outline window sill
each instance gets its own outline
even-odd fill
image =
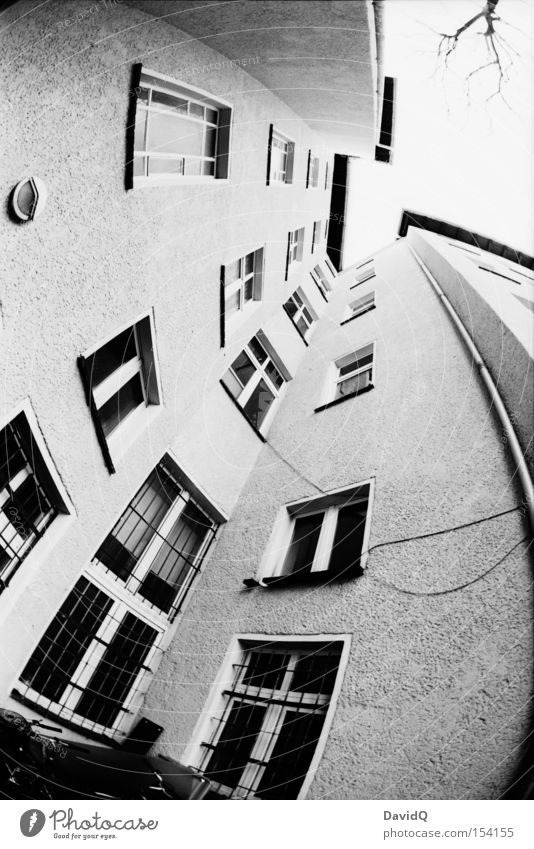
[[[362,389],[348,394],[321,405],[314,409],[314,412],[319,412],[353,398],[365,393],[375,388],[373,383]]]
[[[376,303],[359,312],[356,314],[351,316],[340,323],[340,327],[350,322],[372,310],[376,308]]]
[[[139,407],[131,413],[107,439],[108,449],[114,465],[119,463],[135,442],[144,430],[149,430],[157,416],[163,411],[163,404],[150,404],[146,406]]]
[[[134,177],[132,189],[134,191],[148,188],[195,185],[226,185],[230,183],[229,178],[217,178],[210,176],[179,176],[177,177],[168,177],[164,179],[159,178],[141,177]]]
[[[359,561],[346,569],[335,569],[321,570],[299,574],[300,573],[268,577],[263,578],[263,583],[267,589],[276,586],[307,585],[315,585],[345,579],[353,579],[363,575],[363,570]]]
[[[236,400],[232,394],[229,390],[221,380],[220,384],[224,390],[227,395],[241,414],[250,427],[262,442],[266,443],[266,438],[261,432],[250,420],[245,414],[243,409]]]

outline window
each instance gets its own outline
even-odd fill
[[[137,96],[136,104],[133,165],[133,187],[147,185],[227,178],[229,170],[229,150],[231,115],[231,108],[228,103],[213,98],[205,92],[188,87],[148,70],[141,70],[139,84],[135,89]]]
[[[295,147],[295,143],[290,139],[275,129],[271,123],[269,134],[267,174],[267,185],[278,184],[291,184],[293,181],[293,174]]]
[[[355,282],[350,286],[351,289],[355,288],[361,284],[366,282],[372,279],[376,276],[374,264],[373,265],[374,260],[370,260],[369,262],[364,264],[361,269],[358,273],[355,278]]]
[[[395,93],[396,81],[393,77],[386,76],[384,79],[380,128],[378,142],[375,148],[375,160],[381,162],[390,163],[392,155],[393,145],[394,112],[395,106]]]
[[[345,644],[342,640],[295,642],[266,640],[260,641],[240,640],[241,651],[218,706],[219,710],[212,716],[200,749],[199,768],[212,782],[212,798],[265,799],[297,799],[317,758],[318,743],[325,738],[327,716],[331,718],[340,678],[339,670]]]
[[[321,243],[321,235],[322,223],[319,219],[319,221],[315,221],[313,226],[312,245],[311,252],[313,253],[315,249],[319,247]]]
[[[371,492],[371,482],[367,481],[347,489],[339,490],[314,498],[293,503],[283,508],[276,523],[261,569],[263,585],[274,585],[299,582],[331,581],[332,579],[356,577],[362,574],[367,554],[370,514]]]
[[[274,403],[279,396],[284,384],[289,377],[261,330],[248,344],[233,362],[221,379],[222,384],[241,409],[248,420],[257,431],[265,431],[274,411]]]
[[[147,406],[160,404],[160,393],[153,339],[154,332],[151,314],[147,315],[136,322],[90,353],[77,359],[86,395],[86,399],[91,411],[97,434],[108,470],[114,472],[113,456],[118,456],[129,443],[132,437],[144,422],[143,414]]]
[[[325,172],[325,183],[324,187],[326,191],[328,188],[329,165],[329,162],[326,163]]]
[[[329,295],[333,288],[331,283],[327,276],[319,264],[318,263],[310,273],[310,274],[324,299],[327,300]]]
[[[286,271],[285,278],[287,281],[289,271],[292,265],[294,265],[302,261],[303,257],[303,248],[304,244],[305,228],[300,228],[300,229],[288,232],[288,239],[286,265]]]
[[[24,559],[43,536],[59,513],[69,513],[66,502],[61,496],[25,413],[21,412],[0,430],[0,593],[7,587]]]
[[[284,309],[288,315],[301,336],[305,341],[318,317],[313,310],[302,289],[299,286],[284,305]]]
[[[330,372],[327,378],[325,390],[323,394],[324,401],[315,411],[320,411],[341,401],[361,394],[374,388],[373,378],[374,360],[374,342],[369,344],[337,359],[330,368]]]
[[[319,175],[320,161],[318,157],[311,156],[313,151],[309,150],[308,158],[308,162],[306,184],[306,188],[313,187],[318,187],[319,183]]]
[[[226,331],[229,323],[233,318],[243,314],[246,308],[261,300],[262,296],[264,269],[264,249],[260,248],[239,258],[225,266],[221,266],[222,332],[222,344],[224,348]]]
[[[345,320],[341,323],[343,324],[375,308],[375,292],[371,292],[350,303],[347,308],[347,314]]]
[[[139,596],[171,619],[175,617],[199,569],[204,555],[217,530],[217,525],[180,482],[167,463],[161,462],[152,472],[96,553],[93,563],[106,569],[124,583],[126,590]]]
[[[165,458],[150,475],[99,548],[85,575],[81,576],[46,630],[20,676],[20,690],[13,695],[26,699],[50,713],[104,736],[121,734],[139,706],[149,677],[154,672],[161,655],[163,636],[182,604],[216,531],[217,523],[180,482],[171,462]]]

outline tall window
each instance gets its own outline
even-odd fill
[[[301,228],[293,231],[289,231],[288,236],[286,267],[286,273],[285,278],[287,281],[290,268],[301,262],[303,258],[305,228]]]
[[[331,703],[339,668],[343,642],[307,643],[273,641],[257,644],[243,640],[241,658],[235,663],[232,681],[225,689],[222,707],[212,718],[207,737],[201,745],[202,754],[198,768],[212,780],[212,797],[219,798],[262,799],[296,799],[310,769]]]
[[[390,163],[392,155],[393,147],[394,116],[395,110],[395,93],[396,81],[393,77],[385,76],[384,81],[381,109],[381,116],[378,141],[375,150],[375,160],[381,162]]]
[[[321,241],[321,237],[322,223],[320,220],[314,222],[313,228],[312,245],[312,253],[319,248]]]
[[[263,335],[259,334],[253,337],[222,377],[221,382],[240,407],[248,420],[256,430],[265,431],[273,412],[275,403],[286,380],[279,360]]]
[[[278,184],[291,184],[293,180],[293,173],[295,149],[295,143],[277,130],[270,124],[268,152],[267,179],[267,185]]]
[[[121,732],[138,708],[149,676],[154,672],[161,655],[162,638],[184,601],[218,525],[181,484],[165,459],[160,463],[145,482],[98,550],[85,575],[81,576],[48,627],[21,674],[18,694],[53,714],[107,736]]]
[[[228,177],[229,139],[231,112],[229,104],[215,99],[201,91],[187,87],[148,70],[143,70],[136,91],[137,96],[135,120],[133,175],[134,186],[184,181],[185,178],[202,180]]]
[[[306,184],[306,188],[313,187],[318,187],[319,183],[319,175],[320,161],[318,157],[312,156],[312,152],[310,149],[308,156],[308,163]]]
[[[43,458],[37,446],[25,415],[21,413],[0,430],[0,592],[6,587],[24,559],[59,513],[65,510],[47,473]]]
[[[261,568],[263,584],[278,584],[327,580],[354,577],[362,574],[369,530],[371,483],[365,482],[359,485],[288,505],[280,513]]]
[[[302,289],[299,286],[284,305],[284,309],[299,332],[303,339],[306,339],[314,324],[318,317],[313,310]]]
[[[152,317],[146,316],[89,354],[79,357],[78,362],[88,402],[105,460],[110,472],[114,471],[113,457],[141,423],[141,414],[146,406],[160,404],[160,394],[154,349]]]
[[[264,249],[260,248],[241,257],[221,268],[221,286],[223,333],[222,345],[224,346],[226,333],[230,322],[245,311],[248,307],[261,300],[263,287],[264,265]]]
[[[374,258],[361,265],[355,277],[354,283],[350,287],[351,289],[356,287],[374,278],[376,275],[374,263]]]
[[[320,264],[317,264],[311,272],[310,271],[311,276],[324,299],[327,300],[333,287],[328,277]]]

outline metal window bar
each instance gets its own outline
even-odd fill
[[[337,674],[341,650],[336,644],[312,650],[272,643],[270,647],[251,648],[245,652],[242,663],[234,665],[235,672],[232,686],[223,693],[226,700],[221,716],[212,718],[212,737],[201,744],[204,751],[200,767],[210,778],[216,794],[228,798],[296,798],[309,767],[320,735]]]
[[[0,593],[6,588],[24,559],[58,514],[57,510],[48,496],[35,471],[33,460],[25,449],[16,427],[10,423],[0,431]],[[22,480],[21,472],[27,473]],[[30,448],[33,454],[33,442]]]

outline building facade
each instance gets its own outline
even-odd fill
[[[510,270],[518,291],[504,318],[497,289],[487,296],[479,269],[433,235],[417,231],[338,274],[326,253],[334,155],[375,155],[380,74],[373,3],[260,4],[256,37],[230,38],[251,5],[237,2],[210,17],[201,3],[52,3],[31,14],[31,2],[8,8],[13,35],[8,60],[18,72],[8,95],[19,123],[4,124],[4,196],[27,174],[44,182],[21,182],[3,215],[7,263],[2,304],[1,634],[4,651],[0,683],[3,704],[27,714],[52,716],[70,738],[126,746],[148,728],[159,750],[207,773],[217,798],[494,798],[509,787],[529,725],[532,598],[525,500],[504,434],[473,363],[428,279],[431,272],[463,304],[466,290],[477,304],[474,337],[492,371],[505,361],[503,398],[527,452],[529,421],[524,369],[533,367],[527,320],[533,295],[530,271],[518,265]],[[355,30],[364,72],[349,69],[335,93],[318,81],[336,73],[327,21],[337,30],[337,57],[351,55]],[[322,63],[321,71],[291,58],[303,39]],[[488,314],[507,334],[486,333]],[[306,77],[314,97],[294,95]],[[281,59],[268,58],[273,36]],[[356,114],[350,91],[362,95]]]

